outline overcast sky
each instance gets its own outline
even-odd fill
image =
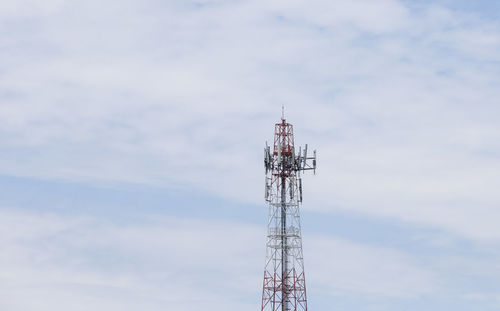
[[[212,311],[260,309],[264,263],[267,208],[263,198],[264,181],[263,150],[285,105],[285,118],[294,125],[296,144],[307,144],[318,152],[318,174],[304,177],[303,233],[309,309],[354,311],[473,310],[500,310],[500,1],[314,0],[115,1],[5,0],[0,2],[0,309],[5,311],[142,310]]]

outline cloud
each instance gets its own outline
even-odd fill
[[[308,142],[319,151],[318,177],[306,179],[306,208],[323,210],[344,209],[441,228],[472,239],[499,239],[500,232],[492,220],[498,212],[499,156],[498,133],[498,64],[499,36],[497,21],[484,21],[473,16],[430,4],[417,10],[400,2],[380,0],[301,3],[229,1],[189,3],[123,2],[103,5],[99,2],[22,2],[3,6],[2,23],[4,29],[0,83],[0,138],[3,146],[0,167],[3,174],[95,182],[105,180],[137,182],[168,187],[186,187],[208,190],[222,197],[258,203],[261,197],[261,149],[264,141],[272,138],[273,123],[279,118],[281,105],[285,103],[287,118],[296,125],[296,143]]]
[[[0,297],[0,305],[8,310],[25,310],[35,308],[42,310],[84,310],[90,308],[97,310],[116,309],[135,310],[147,307],[152,310],[163,309],[167,306],[180,310],[194,310],[200,307],[228,310],[232,308],[249,309],[252,304],[245,300],[248,289],[242,286],[243,282],[255,283],[255,289],[260,284],[259,273],[251,273],[262,268],[255,261],[256,256],[251,253],[256,243],[251,242],[247,245],[237,242],[254,235],[255,229],[227,224],[171,219],[158,219],[142,224],[115,224],[90,218],[69,217],[2,210],[3,231],[1,242],[3,268],[0,273],[4,295]],[[232,235],[226,234],[223,230],[228,230]],[[223,292],[232,292],[228,297]]]
[[[308,273],[309,279],[321,292],[325,292],[333,296],[338,295],[356,295],[360,292],[365,295],[382,296],[394,298],[414,298],[438,292],[441,285],[433,273],[413,262],[411,258],[403,253],[394,250],[368,246],[330,237],[322,237],[315,236],[306,240],[308,259],[308,270],[313,273]]]
[[[62,216],[46,213],[25,212],[3,208],[0,212],[1,233],[0,238],[0,275],[2,292],[0,305],[8,310],[25,310],[35,308],[42,310],[101,310],[121,308],[128,310],[144,309],[158,310],[173,306],[178,310],[194,310],[202,306],[208,310],[238,308],[245,311],[258,307],[264,252],[264,228],[238,223],[176,218],[157,216],[138,223],[117,223],[83,216]],[[393,250],[371,247],[325,236],[312,236],[307,240],[308,284],[338,293],[347,292],[362,296],[376,294],[382,297],[415,297],[434,290],[435,276],[416,264],[404,254]]]

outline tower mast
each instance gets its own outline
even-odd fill
[[[264,151],[264,161],[266,173],[265,186],[265,199],[269,206],[269,212],[266,256],[263,287],[261,311],[307,311],[307,302],[301,233],[299,206],[302,202],[302,180],[299,173],[308,170],[316,170],[316,150],[311,158],[307,156],[307,143],[302,153],[301,147],[297,153],[294,146],[293,125],[287,123],[282,112],[281,122],[275,124],[273,150],[266,144]]]

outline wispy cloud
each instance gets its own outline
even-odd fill
[[[73,310],[117,308],[136,310],[142,304],[153,310],[160,309],[167,305],[175,306],[177,310],[194,310],[201,306],[209,310],[238,308],[248,310],[258,307],[258,297],[264,250],[263,237],[265,228],[225,222],[160,217],[140,223],[118,223],[82,216],[67,216],[2,209],[0,213],[1,231],[0,246],[2,250],[0,276],[4,295],[0,296],[0,304],[10,310],[23,310],[40,307],[44,310]],[[375,294],[390,297],[416,296],[435,291],[434,275],[398,252],[319,236],[311,236],[308,240],[309,275],[312,283],[322,286],[324,291],[356,293],[360,295]]]
[[[253,172],[260,169],[259,148],[270,135],[281,104],[286,104],[289,120],[296,123],[299,143],[307,141],[320,150],[320,170],[313,187],[316,206],[324,208],[346,208],[438,226],[473,238],[497,238],[500,234],[495,225],[486,225],[499,200],[495,186],[498,182],[499,154],[497,113],[499,36],[497,23],[435,5],[413,8],[396,1],[348,1],[304,3],[298,2],[211,2],[162,4],[131,2],[103,5],[93,2],[57,2],[21,2],[4,6],[3,23],[2,103],[0,111],[4,159],[1,172],[17,175],[70,179],[135,181],[165,186],[181,184],[207,189],[220,195],[255,202],[260,196],[260,177]],[[335,192],[335,199],[326,195]]]

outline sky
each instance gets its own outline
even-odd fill
[[[287,121],[294,125],[295,143],[318,151],[318,172],[303,177],[302,230],[309,309],[353,311],[474,310],[500,310],[500,61],[500,5],[499,1],[403,0],[237,0],[189,1],[4,0],[0,2],[0,309],[5,311],[152,310],[259,310],[265,254],[267,207],[263,198],[264,183],[263,146],[273,138],[274,124],[280,120],[283,105]]]

